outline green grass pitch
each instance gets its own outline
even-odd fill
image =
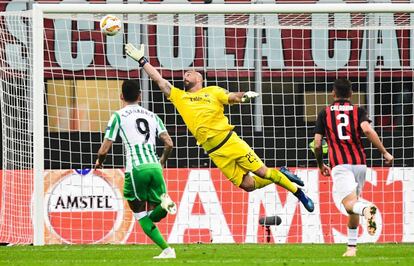
[[[153,261],[152,256],[159,254],[160,250],[155,245],[52,245],[39,247],[25,246],[0,247],[0,265],[10,266],[15,265],[57,265],[61,266],[68,265],[72,266],[77,265],[123,265],[206,265],[298,265],[365,265],[414,265],[414,244],[359,244],[358,257],[354,258],[345,258],[341,257],[346,245],[310,244],[195,244],[191,245],[173,245],[177,254],[177,259],[171,260]]]

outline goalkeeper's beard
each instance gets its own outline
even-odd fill
[[[189,81],[185,80],[184,83],[184,89],[187,91],[191,90],[195,85],[196,84]]]

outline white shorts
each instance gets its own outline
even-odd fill
[[[355,191],[358,196],[359,196],[364,185],[365,181],[366,172],[367,168],[366,165],[358,165],[342,164],[334,167],[331,172],[332,177],[333,181],[333,187],[332,192],[334,201],[339,207],[341,204],[343,199],[350,194]]]

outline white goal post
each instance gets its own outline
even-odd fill
[[[69,14],[98,13],[103,14],[107,13],[114,14],[288,14],[333,13],[414,13],[414,4],[406,3],[400,3],[396,4],[390,3],[360,4],[336,4],[258,4],[256,5],[248,4],[130,4],[33,4],[32,28],[33,58],[33,114],[33,149],[34,153],[33,160],[34,173],[33,194],[33,206],[32,210],[34,245],[44,245],[44,221],[45,217],[44,186],[44,160],[45,156],[44,151],[44,114],[45,97],[44,62],[44,19],[46,15],[55,14]],[[371,88],[370,96],[374,94],[374,90]],[[373,106],[369,108],[370,112],[374,111]]]

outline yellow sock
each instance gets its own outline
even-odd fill
[[[272,181],[273,183],[277,184],[282,187],[293,193],[295,193],[296,192],[298,188],[282,173],[279,171],[275,169],[271,169],[269,168],[265,175],[265,178]]]
[[[274,182],[270,180],[262,178],[254,174],[252,175],[254,176],[252,176],[255,182],[255,189],[259,189],[264,187],[270,184],[273,184]]]

